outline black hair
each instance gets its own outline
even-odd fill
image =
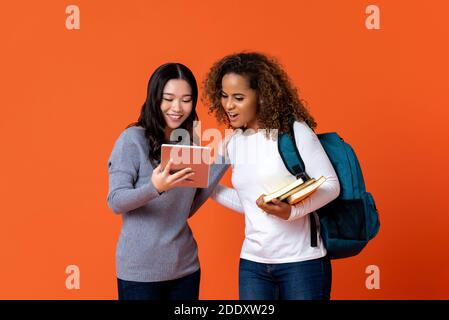
[[[160,162],[161,145],[164,143],[171,143],[165,139],[165,131],[166,123],[161,110],[161,105],[163,94],[163,89],[168,81],[174,79],[181,79],[187,81],[191,88],[192,94],[192,110],[188,118],[183,122],[179,128],[185,129],[190,135],[190,144],[193,144],[193,129],[194,121],[199,120],[196,111],[196,107],[198,96],[198,89],[196,80],[191,70],[181,63],[167,63],[158,67],[151,76],[148,82],[146,99],[141,109],[140,115],[137,122],[130,124],[127,128],[134,126],[142,126],[145,130],[145,135],[149,144],[149,159],[154,165]]]

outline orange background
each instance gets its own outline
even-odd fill
[[[200,84],[211,64],[226,54],[242,50],[258,50],[278,57],[297,86],[319,125],[316,132],[336,131],[353,146],[361,162],[368,190],[375,196],[381,219],[381,232],[358,257],[333,262],[333,299],[449,299],[448,200],[448,86],[449,29],[447,25],[447,1],[219,1],[55,1],[7,1],[0,6],[1,71],[0,164],[1,230],[0,299],[116,299],[115,248],[121,221],[107,206],[107,160],[115,140],[127,124],[136,120],[145,97],[148,78],[158,65],[171,61],[181,62],[192,68]],[[244,228],[242,216],[219,206],[210,199],[190,221],[198,244],[202,268],[201,299],[236,299],[238,262]],[[71,4],[79,5],[82,29],[70,31],[65,28],[65,7]],[[365,9],[370,3],[380,6],[381,30],[366,30]],[[79,266],[81,289],[67,291],[65,267],[72,264]],[[372,263],[380,268],[380,290],[367,290],[365,268]],[[217,124],[200,103],[198,109],[204,130]],[[231,183],[229,171],[223,183]]]

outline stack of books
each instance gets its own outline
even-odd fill
[[[283,201],[293,205],[303,200],[309,196],[316,191],[321,184],[326,181],[326,177],[322,176],[317,179],[313,178],[306,180],[303,178],[299,178],[295,181],[276,191],[265,196],[263,199],[265,203],[269,203],[276,198],[281,201]]]

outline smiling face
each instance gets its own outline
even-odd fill
[[[180,79],[171,79],[166,84],[164,88],[162,97],[161,108],[166,124],[166,132],[168,136],[171,131],[181,126],[181,125],[189,116],[192,111],[193,106],[192,97],[192,91],[190,86],[187,81]]]
[[[251,88],[247,77],[233,73],[230,73],[223,76],[222,81],[221,104],[228,116],[232,127],[237,128],[245,127],[256,130],[258,129],[257,118],[258,101],[256,90]]]

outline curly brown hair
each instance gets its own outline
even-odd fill
[[[248,77],[250,86],[252,89],[256,90],[259,102],[257,115],[257,119],[260,129],[267,129],[267,136],[271,129],[277,129],[279,133],[284,132],[289,132],[289,116],[293,116],[296,121],[304,121],[313,130],[318,125],[307,109],[303,100],[299,98],[297,90],[277,59],[261,53],[253,52],[242,52],[228,55],[216,62],[215,62],[207,74],[202,84],[203,87],[201,99],[204,105],[208,107],[208,114],[214,113],[217,121],[230,127],[230,121],[221,103],[222,78],[227,74],[232,73]]]

